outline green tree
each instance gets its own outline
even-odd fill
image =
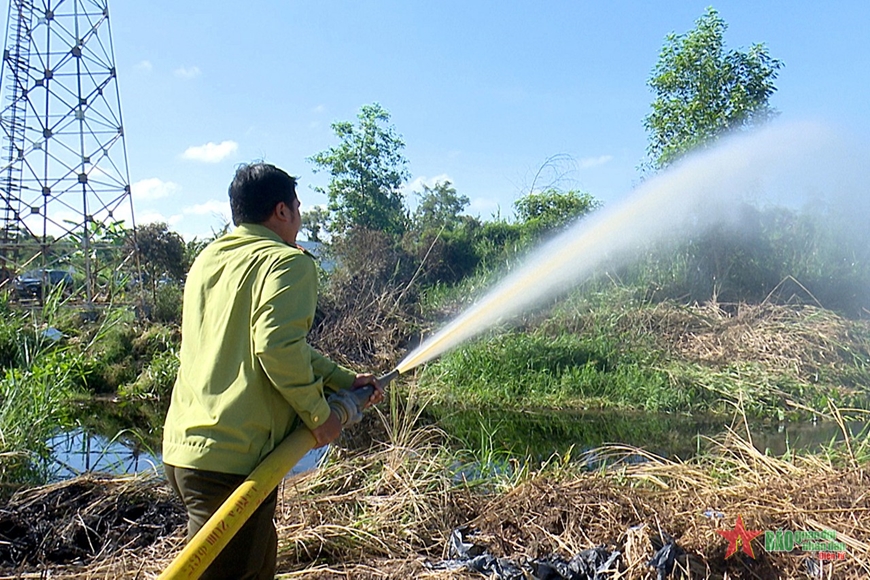
[[[548,189],[542,192],[529,194],[517,200],[514,205],[517,218],[526,234],[533,237],[561,228],[577,218],[592,212],[602,205],[591,194],[573,190],[564,192],[554,189]]]
[[[432,187],[423,185],[423,191],[416,194],[421,199],[413,215],[412,228],[405,237],[404,244],[421,264],[422,282],[427,283],[455,283],[473,272],[480,261],[476,251],[475,242],[481,226],[480,222],[474,217],[462,214],[469,203],[468,197],[457,193],[450,181],[439,181]]]
[[[328,229],[329,213],[326,209],[320,206],[314,206],[312,209],[304,211],[301,215],[302,225],[301,229],[305,234],[308,240],[314,242],[322,242],[322,233]]]
[[[327,188],[317,190],[328,194],[331,221],[329,230],[342,235],[354,226],[383,231],[393,236],[401,236],[407,228],[407,219],[401,185],[409,176],[407,161],[402,154],[405,143],[389,123],[390,115],[383,107],[376,103],[361,107],[357,125],[346,121],[332,123],[332,129],[340,141],[338,145],[308,158],[315,166],[315,171],[327,170],[330,174],[331,180]]]
[[[157,284],[160,278],[167,276],[178,283],[184,279],[185,270],[186,246],[182,237],[178,234],[169,230],[166,223],[150,223],[136,229],[136,243],[138,248],[140,260],[140,266],[146,276],[152,295],[152,300],[156,300],[157,290]]]
[[[781,61],[771,58],[765,44],[754,44],[745,52],[724,50],[724,35],[728,25],[711,6],[704,16],[697,21],[694,29],[683,35],[669,34],[648,83],[655,93],[651,114],[644,119],[644,125],[649,133],[648,155],[651,168],[656,170],[664,168],[692,149],[709,145],[728,131],[745,129],[762,123],[778,114],[767,102],[776,89],[774,82],[782,65]]]
[[[432,188],[424,184],[422,192],[416,193],[420,199],[419,204],[413,215],[413,223],[416,230],[421,231],[447,229],[453,229],[462,222],[461,215],[470,202],[467,196],[457,194],[456,190],[449,181],[437,182]]]

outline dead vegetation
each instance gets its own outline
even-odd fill
[[[868,478],[860,458],[867,442],[850,442],[841,465],[818,456],[775,458],[762,455],[745,439],[731,432],[716,443],[712,454],[687,463],[671,462],[632,448],[609,447],[596,452],[610,457],[613,466],[604,472],[578,472],[573,466],[555,461],[544,469],[498,489],[444,484],[444,474],[430,473],[438,485],[419,475],[420,464],[442,463],[421,458],[411,449],[385,448],[381,466],[367,465],[368,483],[346,480],[328,493],[320,487],[338,484],[315,477],[298,483],[292,502],[295,509],[283,514],[298,518],[284,529],[285,563],[307,571],[296,577],[331,578],[431,578],[474,577],[467,573],[431,571],[427,566],[444,558],[447,535],[459,524],[479,530],[478,540],[493,554],[518,561],[555,554],[567,557],[598,545],[622,551],[621,578],[655,578],[655,572],[646,564],[664,538],[671,535],[688,554],[679,564],[695,578],[808,578],[805,562],[812,554],[777,554],[765,552],[763,538],[755,541],[756,560],[739,554],[725,559],[726,542],[715,530],[732,528],[739,514],[753,530],[832,530],[847,547],[847,560],[826,564],[825,578],[866,578],[870,573],[870,495],[867,491]],[[356,545],[322,541],[343,527],[359,537]],[[361,485],[361,497],[343,487],[346,483]],[[324,568],[300,568],[307,560],[314,564],[323,559]],[[372,526],[367,536],[361,536],[360,521]],[[302,508],[312,495],[318,498],[315,505]],[[643,463],[620,461],[643,455]],[[413,475],[400,466],[416,466]],[[389,487],[387,482],[405,482],[399,487]]]
[[[0,567],[17,575],[29,570],[112,559],[117,553],[137,551],[172,533],[186,522],[186,515],[165,482],[155,476],[114,478],[88,475],[56,484],[19,491],[0,507]]]
[[[417,318],[415,313],[417,288],[414,282],[418,272],[413,269],[410,257],[402,254],[383,232],[361,229],[357,229],[336,243],[332,253],[340,258],[342,266],[329,274],[329,282],[320,298],[315,322],[309,337],[311,344],[337,361],[352,367],[365,368],[386,372],[394,368],[396,353],[403,352],[407,337],[412,334]]]
[[[662,540],[670,535],[688,554],[679,559],[675,577],[722,579],[811,578],[866,578],[870,573],[870,497],[866,468],[867,440],[853,440],[828,456],[766,457],[733,431],[714,443],[713,452],[686,463],[667,461],[634,448],[608,447],[595,452],[612,460],[608,470],[588,472],[558,458],[534,473],[520,469],[501,478],[469,482],[446,451],[438,431],[406,427],[388,431],[392,442],[361,453],[338,452],[325,467],[285,482],[278,508],[279,570],[283,578],[339,578],[384,579],[477,577],[471,573],[436,571],[430,567],[446,558],[446,539],[454,528],[465,524],[478,531],[476,540],[494,554],[522,563],[525,559],[555,554],[567,557],[596,545],[621,551],[619,579],[656,578],[647,563]],[[177,519],[179,508],[150,510],[163,515],[161,530],[125,516],[132,482],[87,479],[19,494],[2,512],[37,515],[39,521],[55,521],[52,533],[63,535],[96,512],[110,525],[90,524],[93,542],[104,547],[63,565],[49,561],[13,569],[6,566],[3,577],[100,578],[149,578],[157,576],[183,543],[182,521]],[[773,553],[765,550],[763,536],[753,541],[755,559],[740,553],[725,559],[726,542],[715,530],[731,530],[740,515],[750,530],[831,530],[846,547],[846,560],[823,564],[823,576],[809,576],[806,562],[815,556],[804,553]],[[167,498],[168,488],[147,483],[153,498]],[[41,539],[42,546],[52,545],[54,534]],[[47,512],[66,505],[66,511]],[[102,500],[93,502],[97,489]]]
[[[651,310],[649,321],[661,337],[675,348],[678,353],[688,359],[716,365],[744,362],[758,363],[769,369],[788,372],[805,381],[817,381],[832,370],[842,375],[843,366],[870,363],[870,325],[865,321],[850,321],[830,311],[812,306],[787,306],[765,303],[756,305],[740,304],[727,309],[716,303],[709,303],[702,306],[688,307],[660,306]]]

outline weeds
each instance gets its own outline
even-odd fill
[[[74,383],[80,372],[75,359],[68,352],[58,351],[44,354],[36,351],[32,363],[26,369],[7,369],[0,381],[0,469],[0,481],[7,483],[39,483],[47,480],[49,454],[48,439],[61,426],[69,423],[69,403],[77,392]]]
[[[824,564],[829,577],[863,579],[870,571],[870,529],[863,514],[870,511],[865,470],[867,439],[856,438],[830,446],[828,456],[791,453],[780,458],[757,451],[743,427],[748,419],[738,411],[731,430],[709,441],[708,451],[688,461],[672,461],[635,447],[611,445],[594,450],[605,461],[600,469],[588,470],[582,455],[562,454],[542,463],[517,464],[514,477],[503,477],[498,487],[455,476],[462,457],[446,449],[442,433],[431,427],[384,427],[384,433],[403,433],[403,441],[387,440],[366,451],[333,453],[324,467],[286,481],[281,493],[277,518],[280,577],[388,579],[468,577],[458,572],[434,572],[425,565],[442,561],[450,532],[462,524],[478,531],[475,541],[494,555],[519,561],[556,554],[565,558],[596,545],[620,551],[620,577],[631,580],[650,577],[649,559],[667,534],[686,551],[676,564],[693,578],[805,578],[804,560],[814,559],[814,553],[786,554],[766,551],[763,539],[755,540],[755,557],[725,557],[725,542],[716,530],[730,530],[740,515],[749,529],[825,531],[847,546],[846,560]],[[71,578],[128,576],[159,573],[183,542],[181,530],[149,547],[106,554]],[[499,437],[497,430],[482,434],[481,447],[485,449]],[[498,465],[503,457],[484,453],[479,458]]]
[[[0,484],[7,487],[45,483],[52,475],[50,439],[62,430],[74,428],[81,421],[76,416],[78,403],[96,393],[125,392],[125,385],[136,385],[140,390],[130,389],[132,393],[168,393],[177,368],[176,347],[178,334],[167,327],[155,326],[141,336],[132,312],[122,309],[85,312],[65,303],[60,293],[51,293],[40,309],[28,310],[0,302],[0,364],[0,469]]]
[[[729,312],[717,305],[681,306],[674,303],[638,303],[620,287],[611,291],[576,297],[561,303],[520,328],[499,331],[450,352],[421,371],[421,382],[435,400],[470,405],[546,408],[584,408],[611,407],[660,412],[720,412],[726,409],[724,402],[740,400],[750,416],[783,419],[787,417],[827,416],[828,402],[844,407],[870,407],[870,327],[865,321],[851,321],[811,306],[736,305]]]

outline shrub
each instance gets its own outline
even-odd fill
[[[150,319],[156,322],[180,324],[182,314],[183,292],[182,288],[179,284],[172,282],[166,282],[157,286],[155,292],[153,305],[149,303]]]
[[[122,386],[119,390],[119,394],[123,396],[151,397],[168,400],[178,372],[180,362],[177,348],[171,348],[167,350],[156,352],[134,382]]]
[[[414,310],[417,300],[417,289],[413,281],[417,266],[416,260],[384,233],[370,230],[356,229],[334,241],[329,251],[329,257],[335,260],[336,267],[328,276],[320,294],[316,317],[308,339],[315,347],[335,360],[353,366],[385,371],[395,362],[394,357],[407,339],[416,317]]]

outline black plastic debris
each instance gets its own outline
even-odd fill
[[[486,575],[502,580],[522,580],[526,577],[522,568],[505,558],[498,558],[486,553],[471,559],[465,566],[466,569],[473,570]]]
[[[474,532],[465,527],[454,529],[448,541],[448,559],[442,562],[428,567],[438,570],[466,570],[475,571],[498,580],[519,580],[529,578],[537,580],[605,580],[611,577],[611,573],[616,571],[621,553],[617,551],[610,551],[602,546],[585,550],[568,561],[554,554],[545,558],[527,560],[520,564],[506,558],[498,558],[486,552],[484,547],[473,542]]]
[[[610,572],[615,572],[617,560],[622,554],[618,551],[609,551],[601,545],[584,551],[567,561],[557,556],[551,556],[547,558],[531,560],[528,564],[535,578],[541,580],[604,580],[610,577]]]
[[[662,547],[657,551],[649,562],[648,565],[656,569],[658,580],[663,580],[672,573],[676,562],[676,558],[685,554],[685,552],[676,542],[673,538],[665,534],[666,541]]]
[[[824,567],[821,561],[811,557],[809,557],[804,560],[804,565],[808,574],[810,578],[823,578],[824,572]]]
[[[467,526],[463,526],[453,530],[448,541],[448,556],[453,559],[469,559],[481,555],[485,551],[484,547],[467,541],[466,538],[472,536],[474,533],[469,531]]]
[[[496,557],[486,552],[484,547],[469,540],[476,533],[463,526],[452,531],[447,546],[448,559],[429,567],[438,570],[458,570],[463,569],[477,572],[500,579],[509,580],[522,580],[524,577],[522,569],[506,559]]]

